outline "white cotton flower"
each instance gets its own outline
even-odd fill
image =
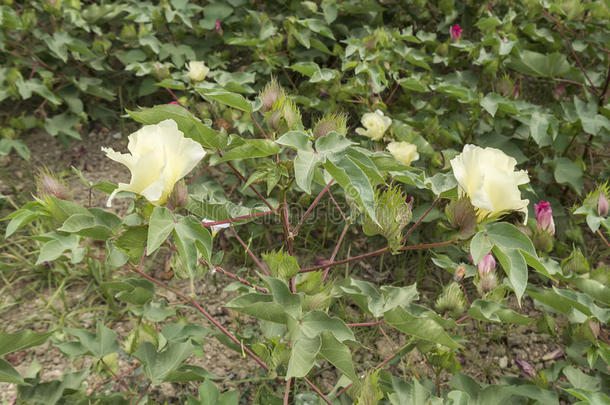
[[[478,209],[479,219],[511,211],[519,211],[525,213],[525,223],[527,219],[529,200],[522,200],[519,185],[529,183],[527,172],[523,170],[515,171],[516,160],[500,150],[493,148],[483,148],[473,145],[465,145],[462,153],[450,161],[454,175],[458,182],[460,194],[465,194],[470,198],[472,205]]]
[[[419,156],[416,145],[412,144],[408,142],[391,142],[387,147],[387,149],[394,158],[399,161],[406,165],[410,165],[414,161],[418,160]]]
[[[364,128],[357,128],[356,133],[370,138],[376,141],[382,139],[383,135],[390,126],[392,121],[389,117],[385,117],[382,111],[377,110],[373,113],[365,113],[362,117],[361,122]]]
[[[115,151],[110,148],[102,147],[102,151],[111,159],[124,165],[131,171],[131,180],[129,184],[119,183],[117,188],[108,199],[107,206],[110,207],[114,195],[120,191],[130,191],[141,195],[155,205],[163,205],[171,193],[175,184],[193,169],[206,154],[201,145],[195,141],[184,136],[174,120],[168,119],[154,125],[147,125],[129,136],[128,149],[130,153],[124,154]]]
[[[210,226],[210,227],[212,231],[212,235],[214,236],[222,229],[228,228],[230,225],[230,223],[222,223],[224,224],[219,224]],[[217,221],[205,218],[201,220],[202,224],[204,224],[212,222],[217,222]]]
[[[210,69],[206,66],[204,62],[200,61],[192,61],[187,65],[188,71],[188,76],[192,81],[197,82],[203,81],[209,72]]]

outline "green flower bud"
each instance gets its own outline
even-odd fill
[[[313,130],[313,133],[316,138],[319,138],[327,135],[330,131],[336,132],[342,135],[346,135],[347,131],[347,115],[343,113],[330,113],[323,116],[316,124]]]
[[[579,247],[573,250],[570,256],[561,262],[561,266],[562,270],[565,275],[569,275],[573,273],[578,274],[583,274],[588,272],[590,268],[587,259],[583,255]]]
[[[276,78],[272,76],[270,82],[268,82],[264,89],[259,93],[259,97],[262,102],[261,112],[266,113],[272,109],[277,101],[285,97],[285,93],[283,89],[279,84]]]
[[[405,197],[402,193],[399,186],[395,186],[386,190],[377,192],[375,198],[375,214],[377,218],[378,225],[367,215],[363,223],[363,230],[365,234],[370,236],[379,234],[385,237],[388,241],[389,247],[394,254],[397,253],[401,245],[402,235],[402,229],[411,221],[412,215],[411,207],[406,201]]]
[[[464,312],[466,305],[462,289],[457,283],[453,282],[445,288],[443,292],[436,301],[435,307],[438,312],[443,314],[447,314],[453,317],[456,317],[460,315]]]
[[[548,253],[553,249],[553,245],[554,239],[553,235],[548,232],[549,231],[536,231],[533,237],[533,243],[535,248],[540,251]]]
[[[476,284],[478,293],[483,297],[495,289],[498,284],[497,277],[495,272],[491,272],[480,278]]]
[[[462,238],[467,238],[474,234],[477,223],[477,214],[473,206],[468,198],[462,197],[449,203],[445,210],[450,225],[458,230],[458,235]]]

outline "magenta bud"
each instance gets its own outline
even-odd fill
[[[476,264],[480,277],[483,278],[494,270],[496,266],[496,262],[495,259],[491,253],[488,253],[483,259]],[[474,262],[473,257],[469,254],[470,260]]]
[[[600,192],[598,200],[597,209],[598,215],[602,217],[606,217],[608,215],[609,207],[609,202],[607,198],[603,192]]]
[[[215,28],[216,32],[220,35],[223,35],[223,29],[222,29],[220,20],[216,20],[215,24]]]
[[[538,231],[545,231],[552,235],[556,234],[555,233],[555,226],[552,215],[552,209],[550,203],[546,201],[541,201],[537,204],[534,204],[536,219],[537,217],[537,225]]]
[[[450,27],[450,35],[453,42],[458,42],[458,41],[461,37],[462,31],[463,31],[460,26],[460,25],[457,25],[457,24]]]

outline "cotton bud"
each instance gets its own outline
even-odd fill
[[[589,265],[587,259],[583,255],[580,249],[576,247],[573,251],[569,257],[562,261],[561,266],[564,275],[569,275],[573,273],[579,274],[583,274],[589,272]]]
[[[550,203],[546,201],[541,201],[537,204],[534,204],[535,211],[537,222],[537,228],[539,232],[547,232],[551,235],[555,235],[555,226],[552,215],[552,209]]]
[[[485,296],[488,293],[495,289],[497,285],[497,277],[494,271],[491,273],[487,274],[479,279],[477,285],[477,290],[481,296]]]
[[[368,215],[363,222],[363,230],[365,234],[370,236],[379,234],[385,237],[392,252],[396,253],[401,246],[402,236],[402,229],[411,221],[412,215],[411,206],[407,202],[405,197],[399,187],[397,186],[385,190],[377,192],[375,196],[375,214],[378,220],[376,224]]]
[[[443,292],[436,301],[435,306],[436,309],[439,313],[448,314],[453,317],[461,315],[465,309],[465,301],[461,287],[457,283],[453,282],[446,287]]]
[[[461,25],[454,25],[450,27],[450,35],[453,42],[458,42],[461,37],[462,31],[463,31],[460,26]]]
[[[166,65],[158,63],[154,63],[154,66],[153,64],[154,69],[152,73],[156,80],[161,81],[168,77],[170,72],[169,73],[169,69]]]
[[[608,199],[605,194],[601,191],[600,191],[597,204],[597,209],[598,215],[602,217],[606,217],[608,214],[609,207],[609,203]]]
[[[463,238],[466,238],[474,234],[477,223],[477,214],[473,206],[468,198],[462,197],[449,203],[445,210],[448,220],[451,226],[458,229],[458,235]]]
[[[490,253],[488,253],[477,265],[478,272],[480,277],[483,278],[487,275],[491,273],[495,270],[496,266],[496,262],[494,256]]]
[[[514,83],[510,78],[508,75],[504,75],[497,83],[496,88],[497,92],[502,95],[506,97],[511,96],[514,90]]]
[[[220,20],[216,20],[215,25],[215,29],[218,34],[222,36],[223,35],[223,31]]]
[[[49,196],[64,200],[68,199],[71,196],[68,190],[50,171],[46,170],[40,173],[38,183],[38,192],[40,197]]]
[[[535,248],[540,251],[546,252],[550,252],[553,248],[553,244],[554,240],[552,235],[545,231],[535,233],[532,239]]]
[[[187,205],[189,196],[188,192],[188,188],[183,183],[179,183],[174,186],[174,188],[167,201],[166,205],[170,210],[174,210],[177,208],[185,207]]]
[[[276,102],[284,97],[285,93],[283,89],[279,84],[276,78],[272,77],[263,90],[259,93],[259,97],[262,102],[261,112],[266,113],[271,110]]]
[[[331,113],[323,116],[316,124],[313,130],[313,133],[316,138],[319,138],[325,136],[330,132],[336,132],[344,136],[347,132],[347,116],[343,113],[335,114],[337,113]]]
[[[291,129],[296,125],[301,122],[301,114],[296,104],[293,100],[287,98],[284,103],[283,108],[283,116],[286,123],[289,129]]]

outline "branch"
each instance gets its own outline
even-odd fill
[[[334,181],[334,179],[331,179],[329,183],[325,186],[312,203],[303,215],[297,224],[293,231],[293,233],[295,236],[298,232],[298,231],[307,217],[321,198],[322,198],[323,194],[327,192]]]
[[[250,249],[239,236],[235,229],[231,228],[232,231],[234,235],[242,246],[246,251],[252,259],[266,276],[270,276],[270,274],[266,267],[262,264]]]
[[[209,227],[217,225],[237,222],[241,220],[249,219],[257,217],[269,215],[277,212],[277,209],[273,209],[268,211],[259,212],[252,214],[236,217],[224,220],[205,222],[200,223],[205,227]]]
[[[334,405],[320,390],[320,389],[315,386],[307,377],[303,377],[303,378],[305,381],[328,405]]]

